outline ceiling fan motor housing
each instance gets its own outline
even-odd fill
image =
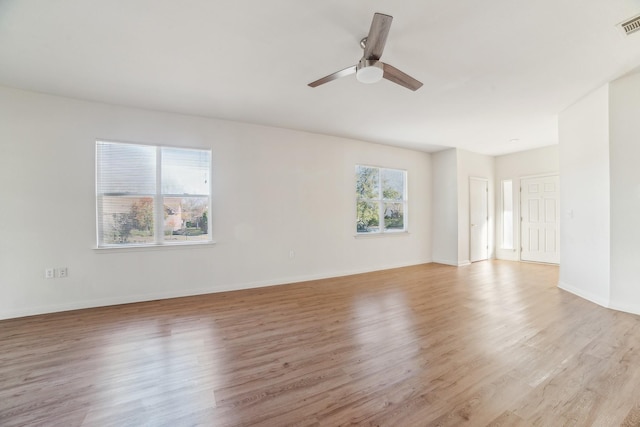
[[[378,82],[383,78],[384,70],[381,62],[377,60],[368,60],[363,57],[359,62],[357,66],[356,77],[358,81],[369,84]]]

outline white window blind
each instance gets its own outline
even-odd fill
[[[211,151],[204,150],[97,141],[96,146],[96,179],[98,247],[132,245],[153,245],[205,241],[211,241],[209,217],[210,202]]]
[[[156,147],[139,145],[104,142],[97,142],[98,193],[106,195],[123,195],[127,194],[142,195],[156,195]]]
[[[209,195],[210,152],[201,150],[191,150],[162,147],[162,191],[164,194],[195,195]]]

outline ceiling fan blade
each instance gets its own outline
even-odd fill
[[[364,58],[368,60],[378,60],[381,58],[393,18],[392,16],[379,13],[375,13],[372,22],[366,41],[364,52]]]
[[[388,64],[383,63],[383,78],[405,87],[413,91],[415,91],[420,88],[424,84],[410,76],[396,68]]]
[[[356,65],[354,65],[324,77],[308,84],[308,86],[312,87],[316,87],[320,85],[324,84],[342,77],[356,73]]]

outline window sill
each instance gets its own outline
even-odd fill
[[[93,250],[97,253],[113,253],[126,252],[149,251],[181,249],[188,249],[212,247],[217,243],[214,241],[208,241],[206,242],[189,242],[165,244],[141,245],[106,246],[98,247],[94,247]]]
[[[387,237],[393,237],[408,236],[410,233],[407,231],[398,231],[396,232],[371,233],[359,233],[355,235],[354,234],[354,238],[359,239],[380,238]]]

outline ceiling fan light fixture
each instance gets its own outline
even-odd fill
[[[375,83],[379,81],[383,78],[384,72],[382,65],[379,61],[361,60],[356,73],[356,77],[359,82],[368,84]]]

